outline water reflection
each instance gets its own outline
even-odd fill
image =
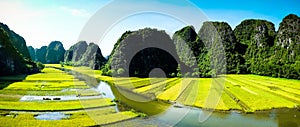
[[[70,117],[71,116],[60,112],[49,112],[47,113],[46,113],[35,115],[35,119],[40,120],[60,120],[65,119]]]
[[[202,110],[194,108],[190,110],[190,111],[176,126],[180,127],[183,126],[194,126],[215,127],[222,126],[239,127],[243,126],[248,127],[299,127],[300,125],[300,119],[296,117],[298,116],[296,115],[300,115],[300,112],[296,110],[290,110],[286,109],[286,110],[283,109],[273,110],[270,112],[260,112],[252,114],[246,114],[234,112],[226,113],[219,112],[215,112],[211,115],[209,119],[202,123],[198,122],[197,118],[201,114]]]
[[[194,108],[190,110],[190,111],[185,117],[182,121],[179,122],[176,126],[180,127],[183,126],[196,126],[215,127],[222,126],[235,127],[239,127],[243,126],[250,127],[276,127],[277,125],[276,121],[273,120],[268,118],[269,117],[260,117],[260,115],[256,114],[240,114],[235,112],[227,113],[218,113],[216,112],[211,115],[207,120],[202,123],[198,122],[197,117],[198,119],[198,117],[202,111],[198,109],[194,109]]]
[[[115,97],[112,91],[111,90],[110,86],[105,82],[103,82],[101,81],[98,86],[97,89],[97,91],[101,93],[105,98],[115,99]]]

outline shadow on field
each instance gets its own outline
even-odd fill
[[[1,76],[0,79],[0,90],[4,89],[5,88],[11,84],[12,83],[24,80],[27,76],[28,75],[12,75],[10,76]]]

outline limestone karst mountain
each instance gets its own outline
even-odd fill
[[[125,32],[119,39],[114,48],[110,56],[107,65],[103,69],[103,73],[108,75],[121,76],[146,77],[148,77],[152,69],[159,68],[165,72],[165,76],[169,77],[176,74],[179,60],[175,49],[175,46],[169,35],[162,31],[156,29],[146,28],[135,31],[130,32],[130,31]],[[159,74],[155,74],[152,76],[164,76]]]
[[[52,64],[56,63],[56,64],[64,61],[64,58],[65,50],[62,43],[59,41],[52,41],[47,47],[46,59],[46,63]]]
[[[29,53],[27,49],[26,43],[24,39],[22,37],[11,30],[4,24],[0,23],[0,68],[1,66],[0,75],[20,74],[31,73],[39,72],[41,68],[38,68],[36,63],[31,60]]]
[[[72,46],[71,46],[69,50],[67,50],[64,56],[65,63],[67,63],[76,66],[88,66],[92,68],[93,69],[101,69],[101,67],[105,64],[107,60],[104,58],[98,45],[94,43],[90,43],[89,46],[86,41],[79,41],[79,42]]]

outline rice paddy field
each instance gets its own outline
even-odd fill
[[[114,85],[132,90],[134,92],[145,96],[154,95],[156,99],[168,102],[175,102],[184,105],[192,106],[207,109],[213,108],[217,110],[240,110],[246,112],[252,112],[277,108],[299,108],[300,104],[300,80],[281,79],[261,76],[253,75],[227,75],[221,79],[225,81],[219,83],[218,79],[204,78],[187,78],[183,79],[179,78],[163,79],[155,78],[157,79],[146,78],[142,79],[138,78],[134,79],[117,79],[113,80]],[[209,104],[212,98],[220,100],[215,105]]]
[[[116,104],[110,98],[98,97],[102,95],[90,87],[85,81],[78,79],[72,75],[56,68],[48,67],[43,69],[41,73],[29,75],[24,75],[0,77],[0,126],[92,126],[109,124],[137,117],[138,115],[132,111],[116,111],[115,106]],[[39,120],[34,118],[40,114],[50,113],[48,112],[60,113],[68,115],[69,117],[56,120]],[[81,100],[57,100],[46,98],[52,96],[60,97],[79,96],[84,97],[90,97],[97,96],[93,98]],[[45,96],[46,100],[21,101],[21,97],[26,96]],[[84,67],[79,68],[87,73],[92,70]]]
[[[215,79],[209,78],[133,78],[111,77],[101,76],[101,72],[92,72],[79,67],[75,67],[77,71],[92,75],[101,80],[107,81],[115,86],[123,89],[127,89],[141,95],[148,97],[154,97],[158,100],[160,100],[173,103],[174,102],[185,105],[207,109],[213,108],[217,110],[225,111],[232,110],[237,110],[247,112],[252,112],[277,108],[300,108],[300,81],[298,80],[279,78],[274,78],[265,76],[251,75],[228,75],[224,76],[220,79],[216,78]],[[217,103],[212,104],[209,100],[213,98],[218,99]]]
[[[41,126],[45,127],[62,126],[88,126],[105,125],[110,123],[114,123],[116,122],[134,118],[138,116],[134,113],[129,111],[121,112],[115,112],[115,110],[111,108],[102,108],[104,109],[91,110],[87,110],[89,111],[84,110],[73,112],[62,112],[65,114],[70,117],[59,120],[38,120],[34,118],[39,114],[37,113],[12,113],[4,112],[0,113],[0,116],[1,126]]]
[[[209,78],[140,78],[112,77],[102,76],[99,70],[92,70],[87,67],[74,67],[49,64],[41,73],[30,75],[24,75],[0,77],[0,120],[1,126],[83,126],[110,125],[114,123],[130,120],[140,116],[143,113],[150,115],[161,113],[168,109],[170,105],[189,106],[204,109],[214,109],[217,111],[229,111],[234,110],[249,113],[274,109],[299,109],[300,105],[300,81],[296,80],[275,78],[253,75],[225,75],[215,79]],[[116,98],[122,101],[133,110],[127,110],[117,111],[115,108],[116,105],[111,98],[97,98],[82,100],[66,100],[68,101],[56,100],[22,101],[19,100],[25,95],[38,96],[72,96],[76,95],[87,96],[101,96],[101,93],[93,90],[87,82],[77,78],[62,69],[67,69],[96,78],[99,81],[104,81],[110,84]],[[69,117],[58,120],[39,120],[35,117],[46,112],[61,112]]]

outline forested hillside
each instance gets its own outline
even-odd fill
[[[177,74],[178,63],[176,59],[178,58],[177,54],[175,50],[175,46],[171,38],[164,31],[160,31],[156,29],[146,28],[145,29],[141,29],[137,31],[129,31],[125,32],[115,45],[115,46],[111,54],[108,62],[103,69],[103,73],[107,75],[118,76],[143,77],[148,77],[150,72],[155,68],[160,68],[165,72],[165,76],[169,77],[173,77]],[[164,76],[159,74],[155,74],[152,76]]]
[[[31,46],[28,47],[28,48],[30,55],[31,58],[36,61],[39,62],[46,64],[57,64],[64,61],[64,55],[66,51],[65,50],[63,46],[62,42],[58,41],[53,41],[47,46],[42,46],[41,48],[37,49],[35,49]]]
[[[235,28],[234,32],[238,42],[242,44],[239,45],[245,45],[246,48],[242,49],[246,51],[243,55],[246,62],[245,62],[244,66],[247,70],[246,74],[247,73],[262,75],[277,77],[291,78],[300,79],[300,42],[300,21],[299,17],[293,14],[290,14],[283,19],[279,26],[279,30],[276,32],[273,23],[265,20],[245,20]]]
[[[15,31],[10,30],[8,26],[2,23],[0,23],[0,27],[5,31],[10,41],[10,42],[16,49],[24,58],[29,58],[30,60],[30,55],[27,49],[27,46],[25,41],[23,37],[14,32]]]
[[[108,60],[104,58],[98,45],[93,43],[88,44],[86,41],[80,41],[65,51],[62,43],[58,41],[53,41],[48,46],[44,46],[39,49],[34,49],[31,47],[23,51],[19,44],[16,49],[20,49],[19,53],[24,56],[43,63],[58,63],[63,62],[68,65],[79,66],[88,66],[94,69],[101,69],[104,75],[147,77],[153,68],[159,68],[163,70],[168,77],[214,77],[221,74],[254,74],[277,77],[300,79],[300,19],[297,15],[291,14],[283,19],[279,26],[278,32],[275,29],[275,25],[270,21],[258,19],[246,19],[239,24],[233,29],[228,23],[224,22],[208,21],[203,23],[197,34],[193,26],[187,26],[177,31],[173,34],[172,39],[163,31],[155,29],[147,28],[134,31],[127,31],[119,38],[112,51]],[[19,38],[11,40],[12,44],[15,44],[16,40],[23,40],[16,35],[9,35],[15,32],[9,32],[8,36]]]
[[[43,68],[42,65],[36,63],[31,60],[26,44],[25,40],[20,36],[14,32],[9,29],[7,25],[0,23],[0,66],[1,68],[0,75],[21,74],[34,73],[38,72]]]
[[[105,64],[107,60],[104,58],[98,45],[94,43],[90,43],[89,46],[86,41],[79,41],[79,42],[72,46],[71,46],[69,50],[68,49],[64,55],[64,60],[67,65],[80,66],[88,66],[93,69],[101,69],[101,67]]]
[[[56,62],[56,64],[64,61],[64,58],[65,50],[62,43],[59,41],[53,41],[48,45],[46,55],[46,63],[53,64],[55,64]]]
[[[283,19],[279,26],[279,30],[275,31],[274,23],[265,20],[255,19],[248,19],[243,21],[233,30],[227,22],[204,22],[201,27],[198,33],[194,30],[193,26],[187,26],[175,32],[171,40],[174,44],[178,58],[174,58],[179,60],[176,71],[164,70],[168,76],[191,76],[210,77],[222,74],[254,74],[277,77],[300,79],[300,20],[298,16],[293,14],[290,14]],[[154,58],[161,60],[161,63],[149,63],[145,62],[155,53],[149,50],[147,53],[137,53],[137,55],[141,55],[139,59],[140,63],[136,63],[129,66],[129,61],[125,58],[126,53],[132,53],[129,49],[135,50],[135,48],[140,48],[147,44],[145,40],[155,40],[164,45],[171,41],[168,39],[153,39],[164,36],[164,33],[145,28],[138,31],[128,31],[123,34],[116,43],[107,63],[102,69],[104,74],[109,75],[114,73],[118,74],[125,73],[133,74],[135,76],[145,76],[152,67],[164,67],[155,65],[168,64],[169,68],[175,68],[176,66],[169,58],[167,63],[164,63],[167,58],[163,57],[164,53],[158,53],[162,56]],[[150,66],[145,72],[135,70],[141,66]],[[183,67],[190,69],[190,73],[179,74]],[[135,72],[129,72],[133,70],[127,70],[130,66]],[[119,67],[120,63],[127,65],[125,66]],[[111,69],[112,66],[118,70]],[[150,61],[155,61],[153,57]]]

